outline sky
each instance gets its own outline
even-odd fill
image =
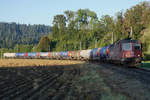
[[[107,15],[115,16],[115,15],[117,12],[122,10],[125,11],[135,5],[146,0],[0,0],[0,22],[14,22],[22,24],[39,24],[52,25],[53,17],[58,14],[62,14],[67,10],[77,11],[79,9],[87,9],[87,8],[92,11],[96,12],[99,18],[103,15],[109,14]]]

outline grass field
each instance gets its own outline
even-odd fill
[[[85,62],[83,61],[78,61],[64,60],[49,60],[43,59],[45,60],[39,59],[0,59],[0,67],[13,67],[28,66],[44,66],[59,65],[69,65],[78,64],[82,64]]]
[[[150,68],[150,61],[142,61],[141,67],[148,68]]]

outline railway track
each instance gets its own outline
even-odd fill
[[[73,79],[79,76],[81,71],[80,68],[70,67],[57,66],[52,67],[42,67],[34,68],[30,67],[26,68],[0,68],[0,100],[42,100],[64,100],[66,97],[71,88]]]

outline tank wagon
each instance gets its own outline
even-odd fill
[[[91,49],[87,50],[81,50],[80,53],[80,59],[83,60],[90,60],[90,55]]]
[[[58,55],[57,52],[51,52],[50,55],[51,55],[50,58],[53,59],[58,59]]]
[[[35,52],[29,52],[27,57],[31,59],[34,58],[38,58],[37,54],[39,53]]]
[[[26,53],[15,53],[15,58],[26,58]]]
[[[103,48],[97,48],[86,50],[70,51],[52,52],[39,52],[21,53],[4,53],[4,57],[7,58],[33,58],[56,59],[63,59],[80,60],[84,60],[108,62],[122,64],[126,64],[130,66],[137,66],[141,63],[142,57],[142,51],[141,44],[138,40],[134,40],[127,38],[129,39],[125,39],[118,41],[111,45],[102,47]]]
[[[42,58],[40,59],[49,58],[49,52],[41,52],[37,53],[37,58]]]
[[[60,52],[60,59],[69,59],[68,55],[68,51],[64,51]]]
[[[98,51],[102,48],[95,48],[91,50],[90,55],[90,60],[92,60],[96,61],[100,60],[100,52]]]
[[[70,54],[71,59],[76,60],[80,60],[80,52],[82,51],[79,50],[77,51],[72,51]]]
[[[16,53],[4,53],[3,57],[4,56],[6,58],[15,58],[16,57]]]
[[[109,46],[104,46],[106,47],[102,47],[99,51],[100,55],[100,60],[103,61],[107,61],[109,53]]]

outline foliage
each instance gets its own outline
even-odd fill
[[[49,45],[50,41],[48,37],[47,36],[43,36],[45,37],[42,37],[38,45],[38,48],[40,52],[45,52],[49,51]]]
[[[80,50],[80,43],[81,45],[81,49],[91,49],[96,47],[100,47],[104,46],[109,45],[112,43],[112,32],[114,41],[130,37],[131,29],[132,26],[132,38],[135,39],[139,39],[143,36],[142,31],[146,29],[150,23],[150,6],[149,2],[141,2],[141,3],[134,6],[129,9],[127,9],[124,13],[121,11],[116,14],[116,18],[108,15],[103,15],[99,20],[96,13],[87,9],[79,9],[77,12],[68,10],[64,12],[64,16],[63,14],[54,16],[52,31],[52,34],[49,35],[50,43],[52,52],[53,51],[76,50]]]
[[[150,21],[150,7],[149,2],[143,2],[139,4],[138,4],[135,6],[127,10],[124,15],[125,16],[124,21],[124,28],[126,31],[124,32],[129,32],[131,26],[133,29],[133,38],[135,39],[139,39],[140,35],[141,36],[140,32],[148,26]]]
[[[24,24],[8,23],[1,22],[0,25],[0,48],[13,48],[16,46],[14,45],[20,44],[18,45],[25,44],[23,45],[28,44],[38,44],[39,41],[42,36],[50,33],[51,32],[51,28],[50,26],[40,25],[30,25],[30,24],[28,25]]]
[[[142,36],[140,39],[143,45],[142,44],[143,50],[144,51],[143,54],[144,59],[150,59],[150,37],[149,39],[150,35],[150,25],[149,27],[141,32]]]

